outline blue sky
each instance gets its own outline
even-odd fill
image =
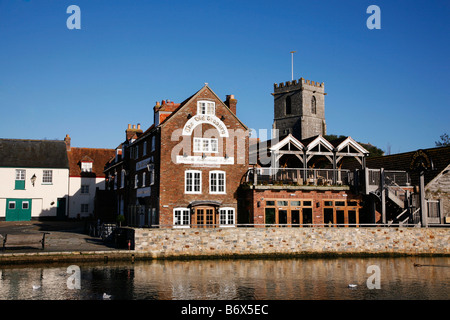
[[[296,50],[294,57],[294,79],[304,78],[325,83],[327,130],[329,134],[348,135],[361,142],[370,143],[393,153],[433,147],[441,134],[450,132],[450,77],[449,62],[450,52],[450,1],[394,1],[376,0],[270,1],[198,0],[188,1],[102,0],[0,0],[0,138],[39,139],[63,139],[67,133],[72,137],[72,146],[83,147],[114,148],[124,140],[126,125],[140,123],[145,130],[153,123],[153,105],[166,98],[179,103],[201,88],[205,82],[224,100],[227,94],[234,94],[238,100],[237,115],[251,129],[270,129],[273,121],[273,84],[291,80],[291,51]],[[377,4],[381,10],[381,29],[369,30],[366,25],[368,5]],[[66,11],[69,5],[78,5],[81,10],[81,30],[69,30],[65,22],[70,16]]]

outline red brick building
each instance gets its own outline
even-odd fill
[[[154,108],[154,124],[144,132],[138,127],[128,129],[126,140],[123,144],[120,159],[109,164],[105,171],[110,183],[110,189],[116,189],[123,198],[123,202],[117,206],[125,208],[128,224],[142,226],[171,226],[176,227],[233,225],[237,223],[238,193],[242,178],[248,170],[248,129],[236,116],[236,100],[231,94],[223,101],[206,85],[182,103],[167,101],[157,102]]]

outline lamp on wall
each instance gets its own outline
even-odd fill
[[[36,179],[37,179],[35,174],[33,174],[33,175],[30,180],[31,180],[32,186],[34,187]]]

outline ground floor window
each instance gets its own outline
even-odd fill
[[[174,211],[174,219],[173,219],[175,228],[176,227],[189,227],[190,223],[190,210],[186,208],[175,208]]]
[[[294,200],[266,200],[265,205],[265,224],[269,226],[274,225],[284,227],[288,226],[292,227],[296,227],[313,224],[312,205],[313,201],[309,199],[296,199]]]
[[[221,226],[227,226],[234,225],[235,223],[235,209],[233,208],[220,208],[219,211],[219,221]]]
[[[324,222],[325,226],[345,226],[354,227],[358,226],[359,222],[359,214],[360,204],[358,200],[327,200],[323,202],[323,206]]]

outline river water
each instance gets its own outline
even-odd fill
[[[399,300],[448,300],[450,296],[450,257],[396,257],[394,258],[349,258],[263,259],[159,261],[137,261],[133,263],[107,263],[68,265],[32,266],[28,267],[0,266],[0,300],[100,300],[104,299],[139,300],[318,300]]]

